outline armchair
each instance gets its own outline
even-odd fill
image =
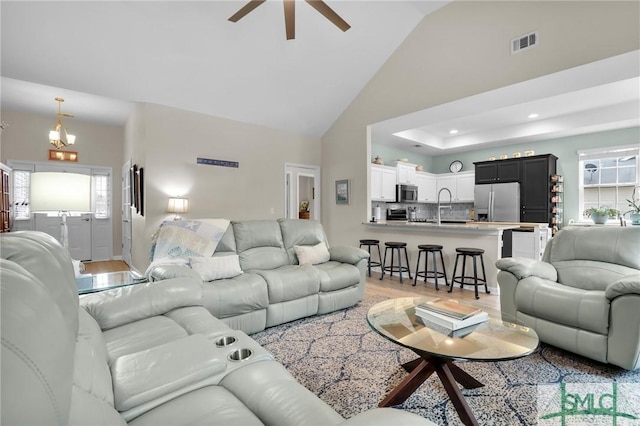
[[[628,370],[640,369],[640,227],[567,227],[556,234],[546,248],[542,261],[518,258],[504,258],[497,261],[502,318],[506,321],[514,322],[534,328],[542,341],[561,348],[601,362],[613,364]]]

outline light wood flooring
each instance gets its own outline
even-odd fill
[[[449,294],[443,282],[439,285],[440,290],[436,292],[434,284],[430,282],[426,283],[419,279],[417,285],[413,287],[413,280],[409,280],[405,275],[402,285],[399,281],[397,274],[390,278],[387,273],[383,281],[379,280],[380,274],[373,272],[371,277],[367,277],[367,282],[365,288],[365,294],[371,296],[381,296],[389,298],[425,296],[438,297],[443,297],[467,301],[467,303],[472,304],[484,310],[497,317],[500,315],[500,303],[499,296],[492,294],[486,294],[481,286],[479,290],[480,299],[475,301],[473,288],[465,286],[465,290],[461,290],[459,286],[455,286],[453,292]],[[125,262],[118,260],[111,261],[85,262],[85,273],[98,273],[124,271],[129,270],[128,266]]]

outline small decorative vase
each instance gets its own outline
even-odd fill
[[[381,157],[377,156],[374,159],[373,163],[375,164],[382,165],[383,163],[383,159]]]
[[[415,169],[420,172],[421,171],[423,171],[423,166],[421,165],[417,165]]]
[[[630,216],[631,221],[633,225],[640,225],[640,212],[636,212],[638,213],[632,213]]]
[[[609,218],[609,216],[608,214],[604,215],[600,215],[593,213],[591,216],[592,221],[596,224],[606,224]]]

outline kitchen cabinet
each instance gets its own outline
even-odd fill
[[[370,193],[372,201],[395,202],[396,196],[396,182],[397,176],[396,168],[387,166],[371,164],[371,182]]]
[[[405,184],[416,185],[417,183],[416,177],[417,173],[415,164],[403,162],[397,161],[399,162],[392,162],[391,164],[396,166],[397,174],[397,184]]]
[[[520,169],[521,159],[517,158],[516,159],[496,160],[492,161],[478,162],[474,163],[475,167],[475,183],[478,184],[495,183],[518,182],[520,181]]]
[[[447,188],[451,191],[452,197],[452,201],[457,202],[474,202],[474,192],[475,178],[473,172],[464,172],[462,173],[437,176],[437,185],[436,202],[437,200],[437,193],[443,188]],[[446,192],[441,195],[441,202],[444,201],[448,202],[448,195]]]
[[[551,176],[556,174],[556,169],[557,157],[551,154],[522,158],[521,161],[521,171],[520,190],[521,212],[520,218],[521,222],[542,223],[549,223],[554,215],[552,212],[553,204],[551,201],[553,184],[551,181]]]
[[[418,202],[429,202],[433,203],[436,202],[437,192],[436,185],[437,187],[436,180],[437,180],[436,176],[428,173],[420,172],[416,172],[416,185],[418,188]]]

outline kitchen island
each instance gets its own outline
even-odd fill
[[[406,242],[412,277],[415,272],[417,255],[419,244],[437,244],[443,246],[443,253],[448,280],[452,278],[456,255],[455,249],[461,247],[472,247],[486,250],[483,256],[488,286],[492,294],[499,294],[495,262],[502,257],[503,239],[506,231],[523,228],[533,231],[532,236],[541,239],[542,250],[546,243],[548,235],[548,225],[533,223],[481,222],[451,223],[443,223],[439,225],[434,223],[399,221],[381,221],[377,222],[365,222],[366,234],[361,238],[372,238],[380,240],[381,253],[384,257],[384,243],[392,241]],[[465,286],[465,290],[473,290],[473,286]],[[454,287],[454,292],[460,290],[459,284]],[[467,261],[467,271],[471,271],[469,263]],[[481,268],[478,264],[478,270],[481,277]],[[480,290],[481,297],[484,292]],[[512,234],[508,231],[506,235]]]

